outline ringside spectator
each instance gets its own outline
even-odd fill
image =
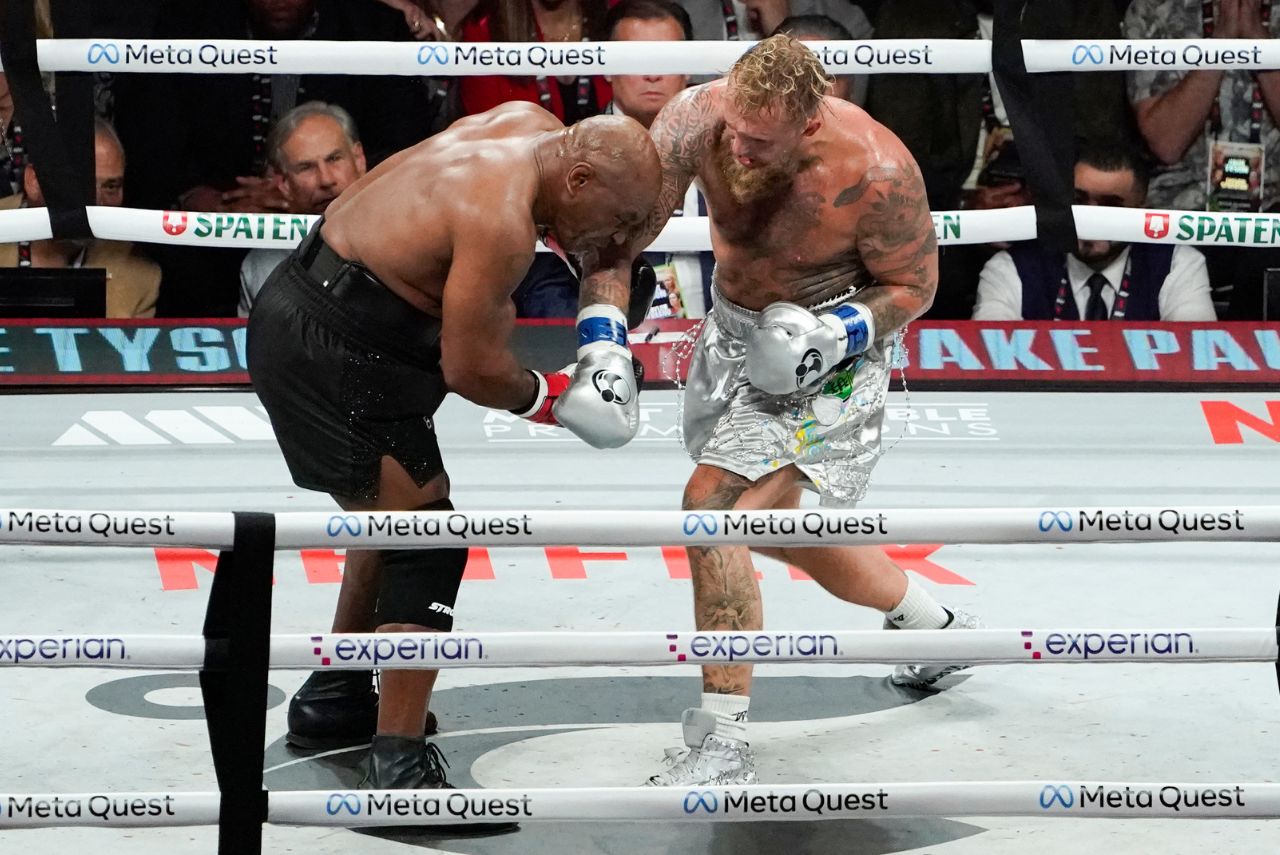
[[[314,101],[296,107],[278,121],[267,136],[267,155],[272,177],[292,214],[323,214],[329,203],[366,172],[366,161],[355,123],[349,113],[341,107]],[[239,315],[246,318],[261,287],[274,268],[291,253],[288,249],[260,248],[249,251],[241,265]]]
[[[1152,207],[1191,210],[1276,212],[1280,207],[1280,70],[1145,70],[1129,72],[1129,94],[1141,134],[1160,165],[1152,178],[1147,204]],[[1144,41],[1159,38],[1269,39],[1280,33],[1280,16],[1266,6],[1254,0],[1221,0],[1212,4],[1195,0],[1134,0],[1123,19],[1126,38]],[[1280,250],[1211,246],[1204,249],[1213,285],[1229,308],[1224,311],[1225,319],[1256,320],[1262,317],[1262,289],[1266,269],[1280,267]]]
[[[0,267],[73,268],[102,268],[106,270],[106,318],[142,318],[154,316],[161,282],[160,266],[138,254],[131,242],[97,240],[46,239],[0,245]],[[95,122],[94,147],[96,192],[96,204],[100,206],[122,206],[126,154],[113,128],[101,119]],[[11,210],[23,207],[43,207],[45,202],[34,166],[28,161],[23,172],[21,193],[0,200],[0,210]]]
[[[1216,321],[1204,256],[1191,246],[1142,243],[1131,245],[1115,241],[1080,240],[1073,254],[1049,253],[1033,241],[1020,243],[992,257],[981,272],[974,320],[1045,320]],[[1082,146],[1074,170],[1075,204],[1141,208],[1147,192],[1148,167],[1130,146],[1096,143]]]
[[[575,49],[578,42],[603,40],[608,36],[605,27],[607,0],[483,0],[462,24],[462,40],[470,42],[537,42],[556,43],[567,50]],[[492,75],[464,77],[459,85],[463,112],[469,115],[486,111],[504,102],[525,101],[538,104],[554,114],[567,125],[601,113],[611,98],[610,86],[602,75],[581,74],[577,76],[514,76]]]
[[[654,268],[658,283],[653,303],[648,313],[649,318],[702,317],[710,305],[714,256],[708,252],[647,252],[643,255]],[[692,40],[692,26],[688,15],[681,6],[669,0],[623,0],[609,11],[608,27],[611,40]],[[614,96],[609,109],[635,119],[648,128],[664,106],[688,85],[689,79],[686,75],[618,75],[610,78]],[[673,212],[673,216],[706,216],[706,206],[695,184],[691,184],[682,204]]]
[[[690,14],[695,38],[699,40],[749,40],[762,38],[774,32],[785,19],[792,16],[822,15],[836,21],[858,41],[872,38],[873,29],[870,21],[862,9],[847,0],[676,0]]]
[[[416,77],[273,73],[269,61],[245,74],[119,74],[115,82],[115,108],[125,146],[149,167],[130,177],[130,199],[145,207],[233,213],[282,212],[288,208],[275,182],[266,176],[265,139],[271,124],[300,103],[315,99],[342,106],[357,120],[371,165],[431,133],[430,92]],[[210,41],[244,39],[410,41],[403,14],[380,3],[337,0],[175,0],[165,5],[156,25],[156,38],[197,38]],[[168,281],[183,281],[182,289],[165,289],[159,313],[168,316],[236,315],[239,267],[244,249],[163,248],[157,251]]]

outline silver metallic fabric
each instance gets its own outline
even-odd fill
[[[682,438],[686,449],[696,463],[719,467],[753,481],[792,463],[808,477],[808,487],[819,493],[822,506],[851,507],[864,497],[871,472],[878,460],[894,340],[876,343],[860,356],[831,373],[816,394],[771,395],[750,385],[745,374],[746,339],[759,314],[733,304],[718,292],[693,351],[682,402]]]

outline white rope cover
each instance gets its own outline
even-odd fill
[[[1121,40],[1022,40],[1026,68],[1030,72],[1075,71],[1236,69],[1280,69],[1280,45],[1272,40],[1224,39],[1148,39],[1139,41]]]
[[[318,217],[298,214],[227,214],[90,206],[86,208],[93,233],[99,239],[188,246],[291,249],[297,245]],[[1224,213],[1095,206],[1072,206],[1078,234],[1084,239],[1243,247],[1270,247],[1280,245],[1280,214]],[[940,245],[1027,241],[1037,236],[1035,209],[1031,205],[1003,209],[932,212],[935,235]],[[649,249],[664,252],[695,252],[711,250],[709,217],[676,217],[671,219]],[[0,242],[48,239],[52,233],[46,208],[0,211]],[[550,251],[540,243],[537,251]]]
[[[886,817],[1032,817],[1055,818],[1270,819],[1280,817],[1280,783],[1087,782],[1047,779],[1001,782],[843,783],[780,785],[717,786],[694,789],[647,787],[608,788],[310,791],[275,791],[268,794],[268,821],[278,825],[347,827],[473,823],[512,820],[520,822],[561,821],[805,821]],[[218,823],[219,794],[214,792],[122,792],[118,793],[0,793],[0,830],[84,826],[106,828],[214,825]]]
[[[708,75],[724,74],[753,41],[699,41],[695,50],[685,41],[615,41],[572,43],[441,42],[437,43],[299,40],[152,39],[140,40],[105,38],[38,40],[37,53],[40,70],[125,73],[201,73],[342,74],[420,76],[631,74],[650,73]],[[831,73],[983,73],[991,70],[991,42],[967,39],[887,40],[861,41],[817,41],[809,43]]]
[[[123,72],[350,74],[417,76],[597,74],[723,74],[753,42],[700,40],[695,51],[682,42],[594,42],[577,44],[469,42],[436,43],[290,40],[160,39],[142,40],[106,38],[38,40],[37,58],[42,71]],[[1127,70],[1280,69],[1280,45],[1273,40],[1219,39],[1079,40],[1027,40],[1022,41],[1025,64],[1029,72]],[[831,73],[985,73],[991,71],[991,42],[971,39],[890,39],[859,41],[815,41],[809,43]]]
[[[977,665],[1142,662],[1148,663],[1277,662],[1277,628],[990,629],[966,631],[930,630],[906,632],[823,630],[628,632],[488,632],[273,635],[270,641],[270,668],[335,670],[383,668],[426,669],[466,667],[565,666],[638,666],[747,663],[928,663]],[[205,645],[203,636],[113,635],[0,635],[0,667],[85,667],[131,669],[199,670],[204,667]]]
[[[404,548],[458,546],[648,546],[733,544],[787,546],[935,543],[1024,543],[1280,541],[1280,506],[1184,506],[1170,507],[948,508],[936,509],[737,511],[686,512],[682,511],[506,510],[479,512],[387,512],[341,513],[301,512],[275,514],[277,549],[335,548]],[[0,543],[65,545],[231,547],[234,521],[231,513],[190,512],[0,509]]]

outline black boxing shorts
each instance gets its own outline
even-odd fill
[[[390,291],[365,266],[344,260],[322,241],[318,222],[297,249],[270,274],[253,306],[247,329],[247,362],[254,389],[267,412],[293,480],[298,486],[364,502],[376,498],[382,457],[391,456],[421,487],[444,470],[432,419],[447,391],[439,362],[440,320],[425,314]]]

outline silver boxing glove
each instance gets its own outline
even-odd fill
[[[567,428],[590,445],[597,448],[613,448],[623,446],[636,435],[639,421],[639,391],[642,372],[626,345],[626,317],[620,309],[606,305],[594,305],[582,310],[578,318],[579,347],[577,364],[568,387],[553,404],[552,413],[559,424]]]
[[[759,315],[756,328],[749,333],[746,348],[745,368],[749,383],[770,394],[781,395],[814,392],[834,368],[848,358],[864,351],[875,341],[875,325],[870,310],[862,303],[844,303],[818,314],[792,303],[778,302],[767,306]]]

